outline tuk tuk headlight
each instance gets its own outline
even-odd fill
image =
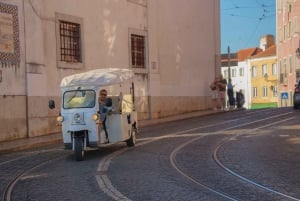
[[[59,116],[56,118],[57,122],[63,122],[64,120],[63,116]]]
[[[96,121],[100,119],[99,115],[97,114],[93,114],[92,117],[93,120]]]

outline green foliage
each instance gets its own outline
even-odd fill
[[[251,105],[251,109],[255,109],[270,108],[277,108],[277,106],[278,106],[276,102],[272,102],[274,103],[255,103]]]

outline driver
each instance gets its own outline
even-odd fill
[[[106,140],[105,143],[109,143],[108,135],[106,127],[106,121],[107,115],[109,111],[109,107],[107,107],[107,91],[106,89],[102,89],[99,94],[99,100],[98,98],[99,104],[100,117],[101,119],[103,128],[106,136]]]

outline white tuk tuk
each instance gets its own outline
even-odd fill
[[[129,147],[134,146],[136,141],[137,127],[137,113],[134,106],[134,85],[133,80],[134,74],[130,69],[107,68],[105,69],[98,69],[78,74],[68,76],[63,78],[60,84],[62,95],[60,114],[57,118],[58,123],[62,128],[62,132],[63,142],[66,149],[73,149],[77,161],[84,160],[84,152],[89,147],[96,148],[106,143],[126,142]],[[103,88],[107,91],[107,95],[104,112],[106,117],[104,123],[102,118],[103,109],[97,100]],[[49,106],[51,109],[55,108],[55,104],[53,100],[49,100]]]

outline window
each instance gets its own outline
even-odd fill
[[[145,37],[140,35],[132,34],[131,35],[131,64],[133,68],[145,68]]]
[[[253,66],[252,69],[252,77],[257,77],[257,70],[256,66]]]
[[[227,79],[228,79],[229,75],[228,77],[228,70],[224,70],[224,78]]]
[[[240,68],[239,71],[239,76],[242,77],[244,76],[244,68]]]
[[[267,89],[268,90],[267,86],[264,86],[263,89],[263,97],[267,97],[268,96],[267,91],[268,93]]]
[[[287,70],[286,59],[284,59],[279,62],[280,67],[279,65],[280,75],[280,81],[281,85],[283,83],[287,83]]]
[[[289,59],[290,73],[293,73],[293,67],[292,56],[290,56]]]
[[[95,102],[96,96],[95,91],[91,90],[76,90],[72,91],[66,91],[63,95],[63,107],[64,109],[81,108],[91,108],[95,107]]]
[[[257,97],[257,87],[253,87],[253,96],[254,98]]]
[[[58,68],[65,68],[78,69],[83,68],[84,62],[84,36],[82,31],[83,29],[83,19],[78,17],[68,15],[59,13],[54,14],[56,18],[55,22],[56,26],[56,46],[57,54],[56,52],[57,64]]]
[[[297,34],[298,32],[298,18],[296,15],[294,18],[294,23],[293,28],[294,34]]]
[[[236,69],[234,67],[231,71],[231,73],[232,77],[236,77]]]
[[[300,69],[297,69],[296,72],[296,82],[299,82],[300,78]]]
[[[59,21],[60,42],[60,59],[61,61],[77,63],[82,61],[81,56],[80,35],[80,24],[64,21]]]
[[[283,62],[283,71],[286,76],[287,74],[287,59],[284,59]]]
[[[287,37],[287,31],[286,30],[287,28],[285,24],[283,30],[284,31],[283,36],[283,40],[285,41]]]
[[[283,37],[282,28],[280,27],[279,26],[278,33],[279,42],[282,42],[283,41]]]
[[[277,97],[278,93],[278,87],[277,86],[273,86],[273,96],[276,97]]]
[[[277,75],[277,67],[276,63],[273,63],[272,66],[272,75]]]
[[[288,38],[292,37],[291,36],[291,35],[292,29],[291,31],[292,27],[291,21],[289,21],[288,24]]]
[[[266,76],[267,74],[267,66],[268,65],[264,64],[262,66],[262,76]]]

